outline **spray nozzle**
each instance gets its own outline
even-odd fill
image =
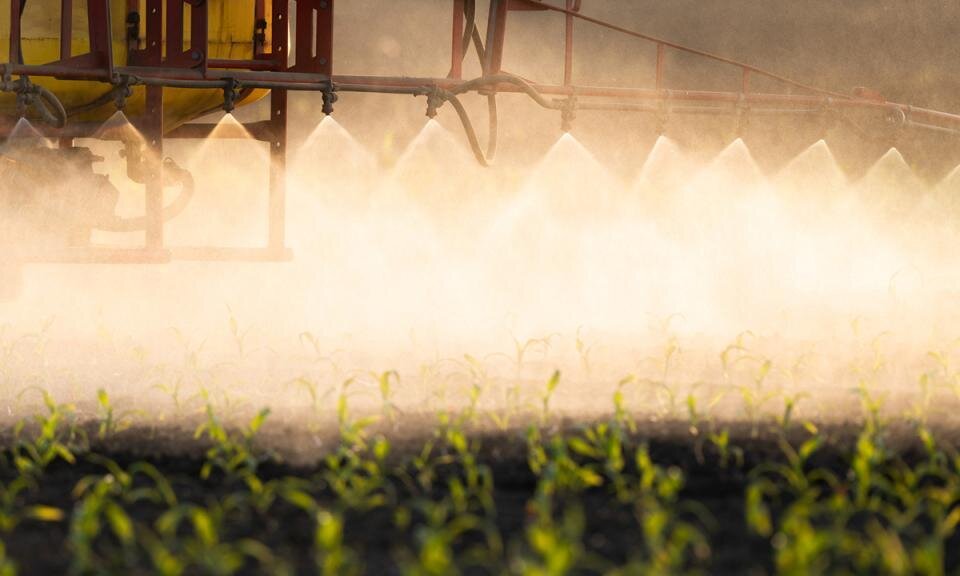
[[[439,108],[450,98],[451,94],[436,86],[433,86],[427,94],[427,109],[426,116],[431,119],[435,118],[437,116]]]
[[[127,99],[132,96],[133,90],[126,81],[121,84],[116,86],[113,90],[113,94],[114,104],[117,110],[123,111],[126,107]]]
[[[226,84],[223,90],[224,96],[224,101],[223,108],[225,112],[230,113],[235,109],[236,105],[239,100],[242,87],[238,80],[231,78],[226,81]]]
[[[340,97],[332,87],[331,89],[323,91],[322,95],[323,103],[322,112],[329,117],[334,111],[334,105]]]

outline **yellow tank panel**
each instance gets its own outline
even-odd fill
[[[253,57],[254,0],[207,0],[209,7],[209,57],[217,59],[249,59]],[[22,50],[25,64],[44,64],[59,60],[60,40],[60,0],[28,0],[21,24]],[[164,93],[164,129],[169,130],[221,106],[223,100],[222,90],[166,89]],[[94,101],[110,91],[110,87],[102,83],[72,81],[33,77],[32,81],[53,91],[68,110]],[[110,0],[113,44],[114,65],[125,65],[127,59],[126,0]],[[72,51],[74,55],[85,53],[89,48],[87,25],[87,0],[74,0]],[[9,45],[10,16],[5,3],[0,12],[0,62],[10,62]],[[72,121],[104,121],[116,111],[112,103],[91,112],[70,119]],[[138,86],[127,103],[127,112],[131,117],[143,112],[145,89]],[[17,112],[15,95],[0,93],[0,116],[12,116]],[[254,91],[242,104],[249,104],[265,95],[266,91]],[[144,13],[146,0],[140,0],[140,14]],[[141,30],[146,22],[141,16]],[[189,41],[189,25],[185,38]]]

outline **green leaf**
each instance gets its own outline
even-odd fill
[[[802,461],[806,461],[820,448],[823,443],[822,437],[818,436],[809,439],[802,444],[799,451],[799,455]]]
[[[568,442],[570,449],[574,452],[583,456],[594,458],[599,457],[600,453],[598,450],[581,438],[577,437],[573,437]]]
[[[111,502],[106,505],[104,511],[108,522],[114,534],[124,545],[128,545],[133,542],[134,538],[133,524],[126,512],[122,508],[116,504]]]
[[[322,511],[317,514],[317,520],[316,541],[319,547],[323,550],[329,550],[337,548],[342,540],[342,521],[336,516],[326,511]]]
[[[555,391],[559,384],[561,379],[561,372],[557,369],[553,374],[549,380],[547,384],[547,393],[551,394]]]
[[[202,509],[195,509],[191,511],[191,520],[195,531],[199,539],[208,547],[215,545],[218,539],[213,520],[209,513]]]
[[[261,428],[270,414],[271,412],[269,408],[263,408],[253,419],[250,423],[249,426],[250,435],[256,434]]]
[[[305,511],[310,512],[317,508],[316,500],[310,494],[298,489],[287,489],[282,492],[282,498],[292,505]]]
[[[49,506],[37,505],[25,509],[24,513],[24,517],[34,520],[45,522],[59,522],[63,520],[65,516],[64,512],[61,509]]]
[[[590,487],[597,487],[603,485],[604,480],[602,476],[590,469],[581,467],[577,470],[577,474],[582,483]]]
[[[100,406],[106,410],[110,409],[111,403],[109,397],[105,389],[101,388],[97,390],[97,396]]]
[[[374,458],[379,462],[384,461],[387,457],[390,451],[390,443],[386,439],[382,438],[378,438],[375,442],[373,446],[373,450]]]

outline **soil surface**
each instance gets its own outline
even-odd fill
[[[736,446],[740,461],[722,464],[720,456],[700,431],[694,431],[684,422],[666,422],[630,440],[648,445],[653,462],[664,467],[679,467],[687,479],[680,499],[701,506],[706,515],[711,552],[706,567],[711,574],[768,574],[774,571],[771,542],[752,534],[745,521],[745,491],[751,470],[758,465],[784,461],[778,436],[766,432],[756,435],[750,424],[731,427],[731,445]],[[497,527],[505,543],[523,541],[537,480],[528,467],[522,431],[480,433],[480,461],[493,472]],[[265,544],[296,567],[298,573],[313,574],[313,526],[310,517],[290,505],[274,505],[267,516],[250,515],[247,522],[232,523],[221,537],[226,540],[252,538]],[[585,549],[617,565],[627,561],[639,535],[631,510],[616,501],[606,488],[587,491],[575,504],[586,514]],[[103,454],[122,466],[145,461],[155,465],[170,481],[180,502],[207,506],[238,490],[216,476],[201,481],[202,458],[192,456],[146,455],[129,437],[146,432],[133,430],[127,432],[126,449]],[[398,531],[393,522],[393,509],[380,508],[368,513],[347,515],[344,532],[346,542],[361,555],[367,574],[399,574],[396,551],[405,545],[412,549],[414,530]],[[69,572],[71,559],[67,522],[42,524],[26,522],[5,539],[8,555],[17,563],[22,574],[60,574]],[[51,466],[29,500],[69,511],[75,506],[74,489],[85,476],[104,474],[104,468],[81,455],[75,465],[59,462]],[[845,475],[850,466],[849,455],[858,427],[837,425],[827,432],[831,440],[815,454],[809,465]],[[295,466],[275,463],[262,464],[257,475],[264,481],[293,477],[311,479],[319,473],[320,466]],[[905,463],[920,462],[924,456],[921,447],[906,434],[893,433],[889,442]],[[411,436],[397,443],[391,459],[398,463],[430,437]],[[162,510],[150,504],[138,504],[127,510],[135,520],[151,524]],[[960,568],[960,538],[955,536],[947,549],[947,571]],[[397,501],[403,502],[405,487],[396,481]],[[7,471],[0,480],[7,483],[15,476]]]

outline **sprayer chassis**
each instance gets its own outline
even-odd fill
[[[146,94],[145,113],[134,120],[154,154],[145,174],[146,213],[144,246],[126,249],[89,247],[16,254],[14,264],[39,263],[161,263],[173,260],[225,261],[282,261],[291,257],[285,243],[285,167],[287,147],[287,100],[291,89],[322,93],[324,111],[331,114],[338,92],[369,92],[426,96],[428,115],[434,115],[443,104],[451,103],[463,121],[472,149],[481,163],[488,161],[458,95],[475,92],[494,99],[498,93],[522,93],[560,115],[567,130],[580,109],[644,112],[665,120],[671,114],[730,114],[742,122],[749,114],[818,115],[828,119],[850,108],[878,112],[895,131],[911,128],[956,133],[960,128],[960,116],[893,103],[867,93],[848,95],[817,89],[742,63],[632,31],[585,16],[580,11],[580,0],[564,0],[563,8],[535,0],[491,0],[484,42],[475,31],[476,3],[472,0],[453,0],[451,68],[445,77],[425,78],[333,75],[334,0],[299,0],[292,15],[286,1],[272,4],[268,23],[266,0],[254,1],[253,58],[242,60],[208,59],[208,4],[202,0],[146,0],[146,14],[138,14],[138,0],[88,0],[89,52],[78,56],[71,53],[73,1],[61,0],[61,59],[41,65],[0,64],[3,90],[27,92],[30,77],[101,82],[113,87],[120,107],[131,88],[142,87]],[[222,89],[227,110],[257,89],[270,90],[270,119],[245,125],[255,138],[270,143],[271,155],[267,241],[262,248],[199,247],[170,249],[164,241],[162,156],[164,138],[206,138],[213,135],[210,125],[186,124],[164,133],[164,88]],[[655,87],[647,89],[611,88],[576,85],[573,72],[574,26],[579,19],[656,45]],[[508,16],[515,11],[553,11],[565,17],[564,70],[562,82],[554,85],[533,84],[502,71]],[[740,71],[742,82],[738,92],[674,90],[665,85],[666,52],[673,50],[692,54]],[[110,1],[128,2],[127,64],[122,66],[114,63]],[[68,149],[76,138],[93,136],[100,126],[95,124],[70,123],[44,131]],[[464,80],[462,63],[472,41],[480,49],[482,78]],[[11,1],[10,55],[20,54],[20,2]],[[752,77],[763,77],[785,86],[785,93],[761,93],[750,90]],[[190,21],[188,49],[184,50],[185,22]],[[291,39],[285,31],[295,22],[297,32]]]

